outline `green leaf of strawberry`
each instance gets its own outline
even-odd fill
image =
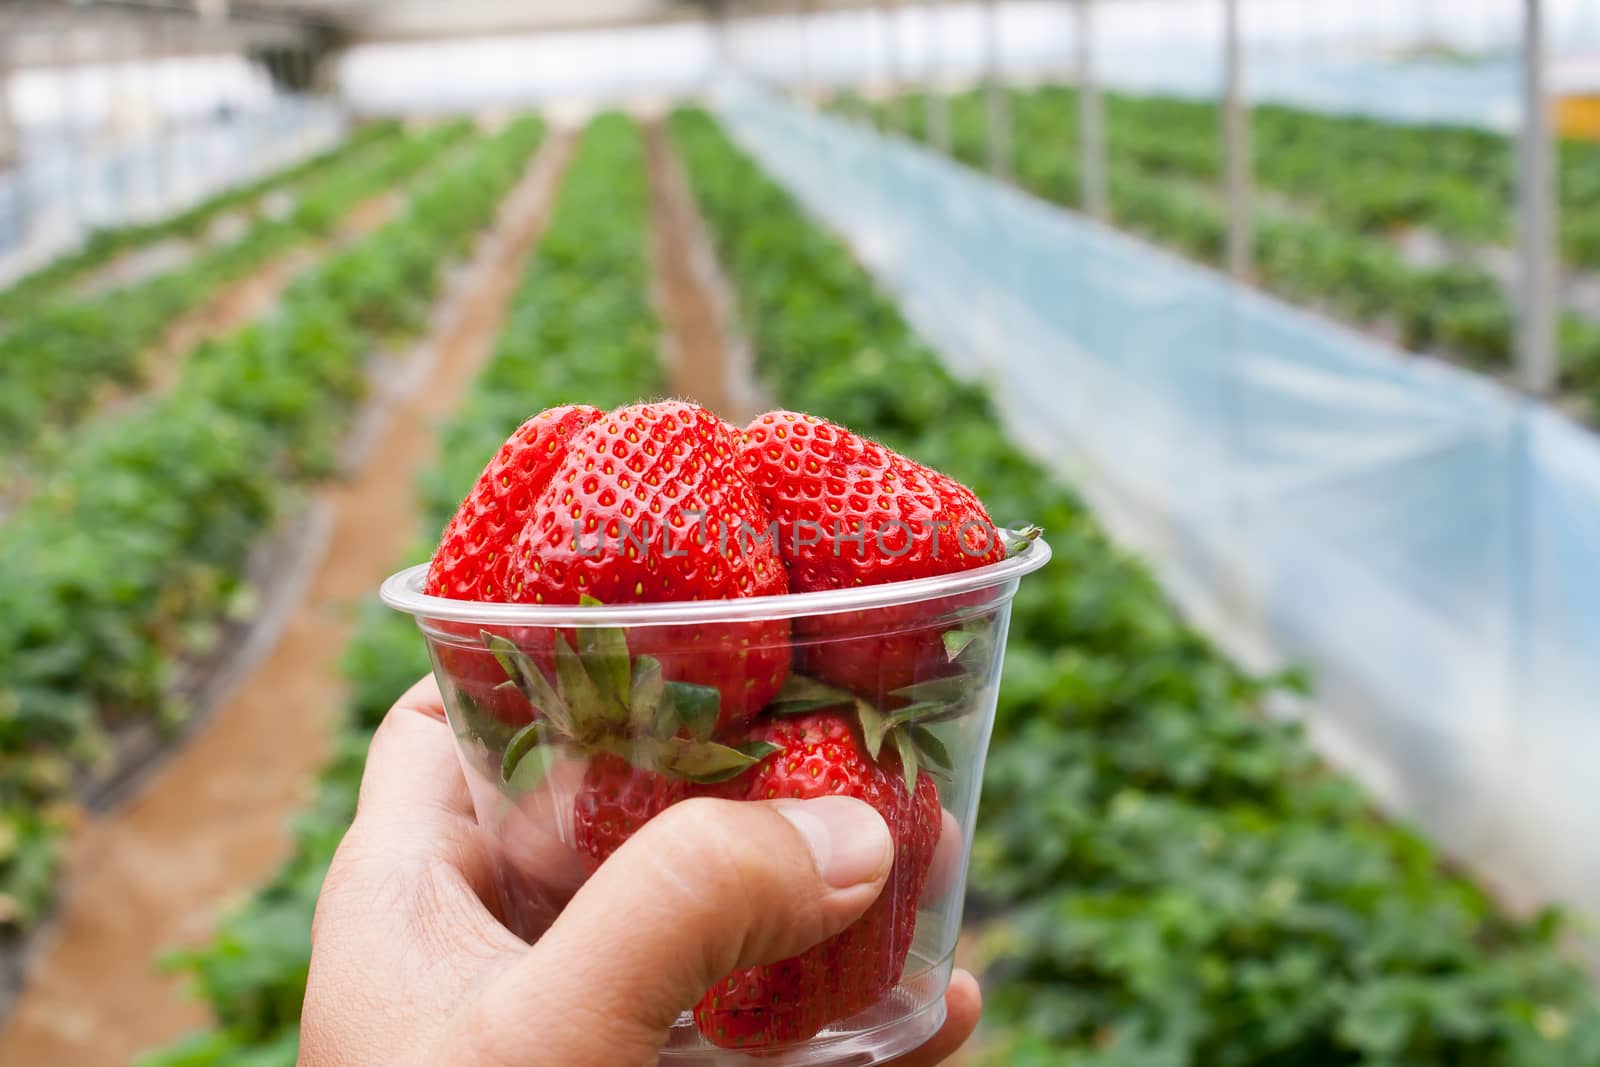
[[[681,727],[687,730],[691,737],[700,740],[708,739],[715,732],[720,712],[720,694],[716,688],[681,682],[667,682],[665,686],[664,703],[670,704]]]
[[[852,704],[855,698],[846,690],[826,684],[814,678],[796,673],[791,673],[777,696],[768,706],[766,710],[775,715],[799,715],[818,710]]]
[[[619,718],[625,711],[604,698],[596,681],[589,673],[587,666],[559,631],[555,636],[555,667],[559,695],[570,711],[575,723],[597,727],[603,725],[620,725]]]
[[[942,638],[947,658],[950,662],[956,662],[967,647],[980,636],[977,631],[957,628],[942,633]]]
[[[907,796],[914,795],[920,768],[919,752],[908,731],[897,730],[892,734],[900,757]]]
[[[963,702],[970,697],[975,687],[975,679],[970,675],[963,673],[924,680],[892,691],[892,695],[910,700],[915,704],[935,704],[944,706]]]
[[[945,745],[934,733],[925,726],[919,724],[910,726],[907,732],[918,752],[923,763],[927,765],[931,773],[941,773],[947,775],[953,771],[953,762]]]
[[[915,702],[887,711],[848,692],[805,675],[791,674],[779,696],[766,710],[778,717],[801,717],[823,709],[843,713],[852,710],[861,732],[863,747],[872,760],[880,761],[885,743],[891,740],[904,765],[909,759],[913,781],[917,768],[942,776],[948,775],[953,765],[947,747],[929,727],[970,713],[977,680],[967,675],[946,676],[904,687],[897,695],[922,697]],[[981,631],[960,631],[964,635],[951,643],[958,645],[958,655],[986,637]]]
[[[730,780],[760,762],[766,755],[779,750],[777,746],[764,742],[750,742],[734,746],[677,737],[667,740],[668,752],[661,762],[662,769],[668,773],[699,784],[713,784]]]
[[[615,627],[591,627],[580,630],[577,637],[578,653],[586,672],[593,681],[603,703],[615,714],[626,708],[630,687],[630,670],[628,646],[623,631]],[[599,606],[601,602],[591,597],[579,598],[582,606]]]
[[[576,733],[576,727],[564,701],[538,668],[513,641],[483,629],[479,638],[493,655],[510,680],[506,683],[518,687],[535,710],[545,715],[562,735],[571,737]]]
[[[546,723],[537,721],[525,726],[516,733],[507,744],[502,759],[501,773],[503,781],[511,784],[515,774],[530,752],[546,743],[550,728]]]
[[[564,747],[582,756],[612,756],[641,772],[666,775],[682,781],[705,784],[727,781],[758,763],[775,748],[763,741],[732,745],[711,741],[720,717],[720,691],[714,687],[664,680],[661,662],[650,655],[631,660],[625,633],[618,628],[580,628],[577,651],[560,631],[553,634],[555,686],[527,652],[508,639],[485,630],[481,639],[499,663],[543,717],[514,734],[505,751],[501,768],[504,781],[520,780],[533,752]]]
[[[633,664],[628,700],[630,726],[637,731],[653,729],[663,737],[675,734],[681,726],[675,715],[675,709],[671,701],[664,701],[665,685],[659,660],[649,656],[640,656]]]
[[[873,705],[865,701],[853,701],[862,730],[864,743],[872,760],[879,760],[883,743],[890,731],[891,719]]]

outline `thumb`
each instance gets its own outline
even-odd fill
[[[831,795],[808,801],[751,803],[694,798],[674,806],[649,822],[593,875],[534,947],[501,975],[461,1019],[449,1049],[460,1061],[493,1064],[567,1063],[654,1064],[669,1026],[711,986],[733,970],[790,958],[844,929],[864,912],[882,890],[895,855],[891,836],[881,816],[863,801]]]

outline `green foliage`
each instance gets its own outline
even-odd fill
[[[466,149],[460,159],[429,177],[397,218],[370,236],[338,253],[295,285],[270,317],[195,353],[173,393],[87,428],[48,483],[0,526],[0,581],[10,592],[0,622],[0,835],[18,843],[0,851],[0,925],[31,926],[43,913],[54,868],[55,808],[71,796],[76,772],[103,756],[102,721],[139,715],[170,723],[184,713],[170,693],[176,665],[213,642],[216,622],[249,603],[243,572],[250,551],[278,517],[288,487],[328,470],[335,445],[366,385],[369,360],[391,333],[419,331],[451,256],[490,221],[495,205],[521,172],[542,131],[528,119]],[[348,284],[354,264],[385,263],[381,284]]]
[[[974,858],[974,904],[989,916],[980,945],[989,965],[989,1056],[994,1063],[1115,1067],[1314,1066],[1576,1067],[1600,1064],[1600,1002],[1588,981],[1558,953],[1559,918],[1511,921],[1415,836],[1370,812],[1358,791],[1319,764],[1297,726],[1266,715],[1265,705],[1294,679],[1256,679],[1237,669],[1178,616],[1149,574],[1109,545],[1080,504],[1002,436],[999,419],[981,392],[952,380],[839,243],[802,217],[787,196],[736,151],[704,113],[679,112],[672,125],[722,260],[738,287],[741,320],[769,386],[785,403],[845,422],[968,480],[1002,523],[1026,518],[1044,526],[1057,558],[1018,595]]]
[[[488,460],[523,419],[544,407],[577,402],[614,407],[661,391],[656,319],[647,298],[645,225],[648,202],[641,140],[632,124],[618,115],[598,118],[584,136],[556,203],[549,227],[522,280],[498,348],[460,411],[443,429],[440,464],[424,482],[428,536],[445,524]],[[310,919],[327,865],[352,816],[368,738],[395,699],[429,668],[424,647],[412,620],[371,603],[344,661],[352,690],[337,758],[324,775],[315,805],[296,820],[294,856],[269,886],[225,921],[210,945],[171,961],[192,974],[219,1027],[139,1060],[140,1067],[218,1067],[260,1063],[264,1067],[293,1064],[310,950]]]
[[[92,406],[93,399],[108,384],[134,385],[141,376],[141,358],[178,316],[199,306],[226,285],[244,277],[257,267],[312,237],[324,237],[360,201],[414,176],[470,131],[465,123],[448,123],[414,136],[361,140],[361,150],[341,155],[337,162],[312,170],[314,177],[302,182],[296,207],[286,218],[256,218],[248,231],[237,240],[201,249],[185,265],[102,295],[81,299],[46,294],[20,307],[0,335],[0,444],[17,455],[71,448],[73,426]]]
[[[1509,243],[1512,159],[1503,136],[1461,127],[1409,126],[1263,104],[1253,109],[1253,178],[1265,193],[1253,210],[1253,257],[1262,285],[1289,299],[1326,310],[1358,323],[1392,330],[1412,350],[1444,353],[1482,369],[1509,368],[1513,353],[1514,305],[1505,287],[1485,269],[1465,262],[1430,268],[1408,262],[1393,237],[1408,228],[1423,227],[1464,248]],[[1219,110],[1212,102],[1106,93],[1104,98],[1110,207],[1114,223],[1214,267],[1222,264],[1227,228]],[[1070,206],[1079,205],[1077,95],[1071,88],[1045,87],[1010,93],[1017,182],[1038,196]],[[1561,147],[1562,245],[1570,265],[1600,269],[1600,147],[1569,142]],[[1560,327],[1564,385],[1600,399],[1596,378],[1600,352],[1593,323],[1567,313]],[[953,156],[974,167],[986,166],[984,108],[981,91],[949,96]],[[920,114],[927,102],[922,94],[910,94],[870,112],[882,124],[891,105],[907,116]],[[854,100],[834,103],[840,113],[859,114],[862,104]],[[907,135],[925,138],[925,125],[912,121]]]

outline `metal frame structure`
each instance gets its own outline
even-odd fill
[[[1517,142],[1517,227],[1520,277],[1517,352],[1520,385],[1530,394],[1544,396],[1554,392],[1560,372],[1556,342],[1557,321],[1556,216],[1557,193],[1550,102],[1546,77],[1547,55],[1543,0],[1523,0],[1523,35],[1521,57],[1523,99],[1520,130]]]
[[[1098,88],[1094,57],[1094,12],[1098,0],[1075,0],[1075,52],[1079,115],[1079,155],[1083,208],[1089,216],[1102,221],[1109,220],[1109,201],[1103,103]]]
[[[342,43],[391,39],[393,11],[446,13],[413,0],[388,5],[376,0],[19,0],[0,9],[0,79],[21,69],[233,50],[256,56],[284,83],[303,90],[315,82],[315,60]],[[1523,0],[1520,62],[1523,103],[1516,156],[1518,286],[1516,354],[1518,383],[1531,395],[1550,395],[1558,382],[1557,334],[1556,179],[1553,136],[1546,76],[1545,0]],[[473,11],[467,25],[486,16],[508,26],[606,25],[630,11],[633,23],[708,18],[722,26],[742,16],[790,15],[797,29],[801,79],[818,90],[821,80],[806,30],[817,18],[843,11],[873,12],[882,51],[877,74],[892,92],[914,79],[902,39],[904,0],[607,0],[580,14],[556,2],[518,4],[463,0]],[[1226,264],[1230,275],[1247,282],[1252,275],[1253,211],[1251,126],[1242,0],[1196,0],[1220,5],[1221,13],[1223,192],[1228,206]],[[1095,54],[1096,11],[1113,0],[1070,0],[1074,15],[1073,67],[1077,84],[1081,196],[1084,213],[1099,220],[1110,217],[1105,121]],[[989,171],[1007,180],[1012,170],[1013,135],[1001,42],[1004,0],[971,0],[981,13],[981,72]],[[940,92],[926,94],[923,117],[932,144],[945,151],[951,142],[948,103]],[[0,93],[0,163],[6,159],[14,139]],[[930,24],[942,17],[949,0],[926,0],[918,5]],[[888,109],[888,127],[902,130],[909,118],[899,106]],[[941,74],[941,58],[930,47],[924,73],[931,78]],[[738,58],[724,48],[720,60],[731,65]]]
[[[1244,50],[1241,31],[1240,0],[1224,0],[1224,42],[1223,132],[1226,165],[1225,178],[1229,217],[1227,240],[1227,263],[1230,274],[1238,280],[1248,279],[1251,268],[1252,240],[1250,180],[1251,163],[1250,114],[1244,86]]]
[[[1547,58],[1542,0],[1523,0],[1523,36],[1520,60],[1524,104],[1516,157],[1517,231],[1519,271],[1516,357],[1518,382],[1530,395],[1549,396],[1559,378],[1556,231],[1557,194],[1549,96],[1546,79]],[[1242,0],[1213,0],[1221,5],[1223,31],[1219,45],[1222,53],[1221,138],[1225,163],[1222,192],[1228,206],[1225,266],[1232,277],[1247,283],[1253,276],[1253,154]],[[1071,0],[1075,18],[1073,71],[1078,87],[1080,180],[1083,212],[1102,221],[1110,217],[1104,118],[1095,61],[1095,11],[1102,0]],[[1011,177],[1012,134],[1000,37],[1001,0],[981,0],[984,90],[988,169],[1001,180]],[[928,92],[923,103],[930,143],[942,151],[949,151],[949,104],[942,93]],[[905,74],[892,30],[886,60],[891,90],[899,87]],[[898,8],[897,0],[874,0],[889,19]],[[891,107],[889,126],[898,129],[904,117]],[[739,6],[755,14],[767,6],[756,1]],[[929,57],[928,77],[938,75],[938,58]],[[943,5],[936,1],[925,6],[931,20]],[[807,17],[818,12],[814,2],[805,9]]]

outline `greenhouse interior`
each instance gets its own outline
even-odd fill
[[[1179,1067],[1600,1067],[1600,3],[1556,0],[11,0],[0,7],[0,1064],[189,1067],[423,1063]],[[648,510],[680,497],[759,525],[854,509],[981,517],[991,554],[872,551],[855,571],[793,537],[689,563],[601,554],[552,577],[619,486]],[[841,848],[812,838],[827,790],[878,812],[881,889],[819,926]],[[457,835],[423,876],[469,887],[446,921],[408,873],[445,808]],[[801,833],[696,844],[712,827],[757,826],[752,810]],[[774,896],[747,883],[804,840],[812,849]],[[619,437],[670,465],[631,488]],[[907,622],[941,588],[951,622]],[[474,565],[472,596],[437,577]],[[646,866],[675,840],[685,869]]]

